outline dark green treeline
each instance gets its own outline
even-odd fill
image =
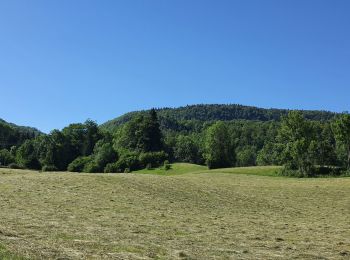
[[[323,112],[318,116],[314,113],[312,118],[308,117],[301,111],[291,111],[284,113],[276,120],[204,120],[178,119],[164,115],[158,118],[157,110],[153,109],[147,112],[135,113],[122,123],[109,127],[100,127],[94,122],[89,120],[84,123],[72,124],[60,131],[56,130],[47,135],[42,134],[30,137],[23,141],[10,146],[3,146],[0,152],[0,163],[15,168],[27,168],[48,171],[103,172],[128,172],[144,168],[158,167],[169,162],[186,162],[200,164],[205,164],[210,168],[237,167],[261,165],[284,165],[281,174],[303,177],[307,177],[319,175],[340,175],[350,169],[350,114],[334,114]],[[254,112],[250,111],[249,116]]]

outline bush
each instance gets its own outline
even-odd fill
[[[165,163],[164,168],[166,171],[171,169],[171,165],[170,164],[166,164]]]
[[[93,160],[89,162],[84,166],[83,171],[83,172],[90,173],[98,173],[103,171],[99,165]]]
[[[165,171],[166,169],[166,171],[171,169],[171,166],[168,160],[165,160],[163,164],[164,168]]]
[[[106,165],[104,169],[104,172],[107,173],[120,173],[123,171],[119,168],[118,167],[117,163],[110,163]]]
[[[92,157],[90,156],[86,156],[82,157],[79,157],[77,158],[68,165],[68,171],[73,172],[82,172],[86,164],[90,162],[92,159]]]
[[[53,165],[46,165],[42,167],[42,171],[45,172],[47,172],[58,171],[57,167],[56,167]]]
[[[9,168],[14,169],[21,169],[23,168],[19,165],[15,163],[10,163],[8,166]]]
[[[343,174],[344,174],[344,169],[340,167],[328,166],[317,166],[313,169],[315,177],[316,176],[339,176]]]
[[[151,170],[152,168],[152,164],[150,163],[149,162],[146,166],[147,171],[148,170]]]
[[[309,171],[305,172],[301,172],[297,170],[293,169],[289,167],[283,167],[278,173],[283,176],[296,177],[298,178],[311,177],[334,176],[341,176],[345,174],[346,174],[343,168],[334,166],[312,166],[314,167],[310,167]]]
[[[283,176],[292,177],[301,178],[306,177],[308,176],[303,176],[305,175],[297,170],[294,170],[287,167],[283,167],[282,169],[277,172],[277,174]]]
[[[168,156],[164,151],[159,151],[161,152],[152,152],[142,153],[139,155],[139,159],[141,167],[146,168],[149,163],[152,167],[156,167],[161,166],[164,161],[165,160],[169,157]]]
[[[104,170],[105,173],[130,173],[131,171],[131,169],[127,167],[123,169],[122,169],[118,163],[110,163],[108,164],[107,164]]]
[[[3,165],[5,166],[15,162],[15,160],[14,156],[10,153],[11,152],[5,149],[1,149],[3,150],[0,150],[0,166]]]
[[[120,169],[121,172],[124,172],[126,168],[129,168],[130,171],[132,171],[140,169],[140,163],[138,157],[139,156],[135,153],[126,153],[128,154],[123,154],[115,164],[116,169]]]

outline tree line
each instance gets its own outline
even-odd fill
[[[210,121],[204,122],[196,120],[179,121],[174,119],[160,121],[156,110],[152,109],[146,113],[137,113],[123,123],[112,129],[97,126],[95,122],[88,120],[84,123],[71,124],[60,131],[56,129],[47,135],[39,135],[31,139],[26,140],[23,144],[4,148],[0,152],[0,163],[15,168],[26,168],[47,171],[98,172],[128,172],[144,168],[152,168],[166,165],[170,162],[186,162],[207,165],[209,169],[229,167],[236,167],[262,165],[284,165],[281,174],[303,177],[307,177],[319,175],[338,175],[343,174],[350,169],[350,115],[345,113],[326,120],[319,121],[308,119],[302,111],[292,111],[282,116],[280,121],[273,120],[269,121],[236,120],[230,121]],[[174,124],[182,127],[164,127],[164,124]]]
[[[245,106],[237,104],[201,104],[197,105],[192,105],[176,108],[162,108],[156,109],[159,118],[159,122],[162,130],[169,130],[180,131],[185,130],[194,131],[205,123],[207,122],[226,121],[243,120],[254,121],[280,121],[282,117],[287,115],[291,110],[283,109],[268,109],[249,106]],[[127,113],[122,116],[104,123],[102,127],[106,129],[113,130],[119,126],[129,121],[136,115],[149,113],[149,109],[143,111],[139,111]],[[304,110],[300,110],[300,111],[306,119],[317,121],[324,121],[333,119],[338,114],[327,111]]]

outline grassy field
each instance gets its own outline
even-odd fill
[[[200,166],[184,164],[173,166],[173,170],[163,173],[161,169],[128,174],[87,174],[65,173],[41,173],[29,171],[0,169],[0,259],[20,259],[18,255],[30,259],[350,259],[350,178],[336,178],[300,179],[264,176],[274,174],[276,167],[243,168],[210,171]],[[139,174],[151,172],[155,174]]]
[[[206,166],[197,165],[193,164],[185,163],[176,163],[172,165],[170,170],[164,170],[163,167],[158,168],[154,169],[145,169],[133,172],[136,173],[147,174],[164,175],[168,175],[166,176],[173,175],[190,174],[199,173],[221,173],[244,174],[249,175],[272,176],[277,176],[277,170],[281,168],[277,166],[250,167],[245,167],[229,168],[209,170]]]
[[[166,175],[177,175],[194,173],[203,172],[207,171],[209,169],[205,166],[198,165],[186,163],[177,163],[171,165],[171,169],[167,170],[167,171],[163,169],[163,167],[158,168],[154,169],[145,169],[137,171],[133,172],[135,173],[144,174]]]

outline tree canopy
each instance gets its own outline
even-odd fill
[[[48,134],[36,134],[20,137],[13,126],[0,123],[0,137],[8,143],[0,148],[0,165],[15,164],[15,167],[46,170],[66,170],[80,172],[129,172],[137,169],[158,167],[164,165],[164,161],[206,164],[209,168],[240,167],[259,165],[284,165],[282,174],[306,177],[322,174],[338,174],[350,169],[350,114],[337,114],[321,111],[304,111],[270,110],[234,105],[199,105],[173,109],[155,109],[125,115],[113,128],[98,125],[92,120],[71,124],[61,130],[55,130]]]

